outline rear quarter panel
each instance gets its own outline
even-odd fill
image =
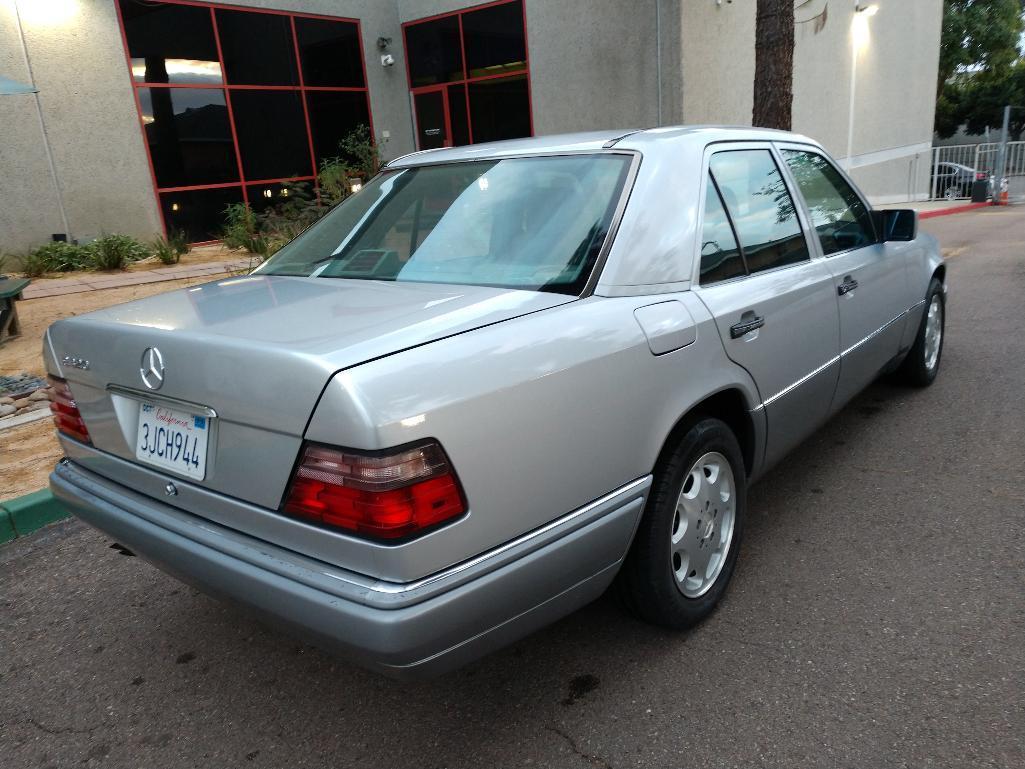
[[[712,320],[697,298],[686,292],[670,296],[685,303],[697,325],[695,343],[655,357],[634,317],[634,310],[652,302],[652,297],[590,298],[413,349],[341,372],[332,379],[314,413],[306,436],[309,440],[359,449],[379,449],[428,438],[440,440],[463,486],[470,510],[466,517],[424,537],[399,546],[359,543],[381,577],[398,581],[416,579],[487,550],[568,513],[637,478],[650,474],[670,429],[691,406],[713,392],[731,386],[741,387],[749,404],[757,404],[754,387],[744,371],[726,360]]]

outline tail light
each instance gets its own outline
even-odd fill
[[[85,443],[91,443],[90,436],[80,413],[73,395],[66,380],[52,376],[47,376],[53,392],[50,408],[53,414],[54,424],[59,432],[78,441]]]
[[[360,453],[319,445],[307,444],[282,509],[289,515],[376,539],[393,540],[417,535],[441,523],[462,515],[466,509],[459,482],[441,446],[434,441],[423,445],[386,452]]]

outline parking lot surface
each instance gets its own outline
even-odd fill
[[[76,521],[53,527],[0,548],[0,762],[5,768],[85,765],[177,768],[203,766],[376,767],[591,766],[602,767],[707,766],[1019,767],[1025,765],[1025,567],[1025,336],[1021,328],[1025,290],[1025,209],[977,211],[923,222],[949,254],[947,337],[939,379],[921,392],[880,383],[862,395],[752,489],[742,558],[728,596],[712,619],[685,635],[655,629],[628,618],[610,597],[468,668],[434,681],[408,685],[378,678],[262,624],[240,609],[208,598],[109,546],[109,540]]]

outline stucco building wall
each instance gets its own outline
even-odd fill
[[[600,128],[635,128],[682,123],[751,124],[754,70],[755,0],[635,0],[525,0],[534,131],[537,135]],[[71,236],[84,240],[106,232],[121,232],[149,238],[162,229],[113,0],[72,0],[55,4],[21,1],[22,21]],[[869,21],[871,38],[859,58],[852,173],[876,202],[898,200],[925,193],[929,174],[927,150],[909,155],[906,148],[930,143],[942,0],[879,0],[879,14]],[[225,0],[229,4],[349,17],[360,19],[374,130],[386,159],[413,151],[415,144],[401,28],[401,23],[479,4],[473,0]],[[0,96],[0,201],[0,248],[17,252],[49,240],[51,234],[64,231],[32,95]],[[811,24],[798,24],[796,36],[793,129],[819,138],[838,158],[846,155],[853,1],[815,0],[798,14],[808,18],[828,4],[828,23],[816,33]],[[14,19],[14,0],[0,0],[0,74],[29,83]],[[387,50],[396,60],[393,67],[381,67],[377,38],[392,38]],[[71,9],[65,16],[37,12],[46,7]]]

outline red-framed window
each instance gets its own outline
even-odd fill
[[[529,61],[524,0],[500,0],[402,24],[407,68],[407,78],[412,98],[418,148],[423,149],[441,146],[453,146],[533,135]]]
[[[314,182],[320,161],[339,154],[339,141],[359,124],[373,131],[360,23],[354,19],[179,0],[117,0],[118,15],[140,120],[165,231],[183,229],[194,242],[218,239],[225,209],[230,203],[247,202],[257,211],[277,203],[289,192],[285,182]]]

